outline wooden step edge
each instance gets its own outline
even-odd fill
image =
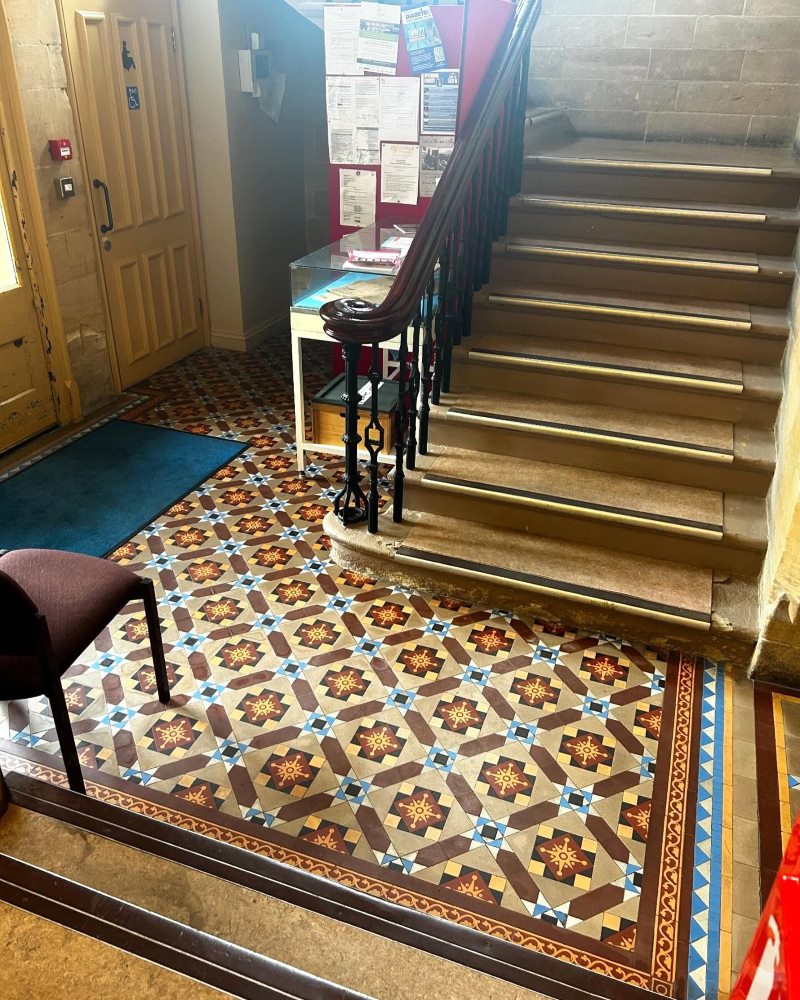
[[[718,541],[723,540],[724,528],[722,523],[705,522],[610,505],[550,494],[546,494],[498,484],[490,484],[441,475],[434,472],[425,472],[421,478],[422,483],[434,489],[524,506],[540,510],[549,510],[623,524],[645,527],[660,531]]]
[[[402,545],[395,551],[398,561],[435,570],[476,578],[500,585],[510,585],[526,591],[569,600],[705,631],[711,630],[711,613],[673,606],[628,595],[550,578],[441,554],[436,554],[407,545]]]
[[[733,319],[713,314],[673,312],[668,310],[647,308],[643,306],[620,306],[594,302],[581,302],[553,297],[512,295],[492,292],[487,297],[487,304],[509,308],[556,312],[607,317],[634,322],[644,321],[672,326],[685,326],[721,330],[734,333],[749,333],[753,327],[750,319]]]
[[[742,276],[758,276],[762,274],[762,267],[757,263],[717,260],[665,255],[656,253],[633,253],[610,249],[594,250],[583,248],[551,245],[540,246],[509,240],[495,248],[495,255],[502,256],[563,260],[571,262],[593,262],[605,265],[621,265],[627,267],[644,267],[657,269],[690,271],[694,272],[732,274]],[[792,273],[787,273],[785,280],[792,281]]]
[[[577,169],[695,175],[704,175],[748,179],[772,179],[775,173],[774,168],[739,165],[720,165],[691,162],[661,161],[575,156],[542,153],[525,155],[524,166],[529,169],[539,165]],[[800,180],[800,170],[796,179]]]
[[[550,211],[568,211],[639,216],[683,221],[722,222],[730,222],[762,225],[768,222],[768,214],[764,212],[740,211],[725,209],[709,209],[676,207],[665,205],[651,205],[530,195],[518,195],[516,201],[519,205],[536,207]]]
[[[630,381],[692,389],[729,395],[741,395],[744,391],[743,380],[657,370],[640,367],[534,354],[530,353],[495,350],[479,347],[468,350],[470,360],[486,364],[508,367],[532,368],[557,374],[578,374],[624,381]]]
[[[363,994],[354,992],[181,923],[37,866],[8,856],[4,856],[0,882],[0,900],[56,923],[222,991],[231,997],[259,997],[286,1000],[290,997],[313,996],[325,1000],[370,1000]]]
[[[498,413],[477,411],[451,404],[447,409],[447,419],[462,422],[574,440],[658,453],[729,465],[733,463],[735,458],[733,450],[604,429],[565,424]]]

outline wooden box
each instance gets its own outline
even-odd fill
[[[322,444],[341,444],[345,428],[344,405],[342,397],[346,377],[342,374],[337,377],[312,399],[312,434],[314,442]],[[395,416],[398,400],[398,383],[389,381],[381,381],[378,391],[378,403],[379,419],[384,431],[384,446],[381,453],[391,452],[395,442]],[[371,408],[371,399],[369,395],[369,379],[365,376],[359,376],[359,388],[360,396],[358,429],[362,439],[359,447],[364,448],[363,440],[365,429],[370,420]]]

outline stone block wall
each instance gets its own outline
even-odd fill
[[[109,401],[114,395],[99,268],[94,249],[88,201],[88,188],[80,160],[73,114],[66,88],[66,79],[55,0],[5,0],[4,4],[10,25],[15,60],[30,144],[36,168],[39,191],[71,361],[84,415]],[[54,163],[49,157],[47,139],[72,138],[74,159],[66,163]],[[55,177],[71,175],[76,181],[76,197],[62,202],[56,197],[54,183]]]
[[[655,140],[706,141],[760,145],[791,145],[800,115],[800,0],[544,0],[542,15],[534,33],[529,88],[530,101],[533,105],[566,109],[577,132],[588,135]]]

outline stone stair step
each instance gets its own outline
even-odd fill
[[[516,590],[613,610],[625,614],[663,621],[682,627],[707,631],[711,623],[713,577],[710,570],[619,552],[604,548],[529,535],[489,526],[469,524],[454,518],[424,514],[395,552],[398,562],[460,577],[467,577]]]
[[[664,295],[783,308],[787,306],[795,274],[793,258],[743,252],[705,251],[647,244],[625,244],[578,240],[539,239],[515,237],[497,243],[493,251],[492,282],[522,282],[568,284],[605,291],[616,289],[624,291],[635,285],[639,295]]]
[[[663,200],[581,196],[581,197],[522,194],[510,200],[509,238],[524,237],[592,240],[601,239],[610,243],[651,244],[745,251],[787,257],[792,254],[800,222],[800,213],[797,209],[771,206],[715,203],[675,204]]]
[[[654,411],[647,412],[575,399],[561,400],[486,388],[473,388],[443,397],[442,405],[431,408],[433,442],[485,452],[542,460],[667,482],[758,496],[766,494],[774,466],[774,445],[771,430],[719,420]]]
[[[737,574],[756,574],[766,546],[763,499],[733,495],[726,497],[720,492],[509,456],[488,458],[487,454],[463,448],[433,446],[429,454],[419,458],[416,471],[406,475],[406,492],[414,509],[532,533],[582,542],[704,566],[712,565]]]
[[[753,365],[727,359],[708,358],[579,341],[545,339],[519,334],[488,333],[459,347],[454,354],[454,384],[495,388],[561,399],[590,398],[596,402],[646,411],[653,410],[772,426],[781,396],[781,379],[773,367]]]
[[[525,157],[524,189],[529,192],[547,194],[613,195],[623,185],[629,197],[647,197],[657,183],[660,199],[686,202],[719,200],[730,204],[751,203],[796,208],[800,194],[800,161],[791,150],[764,149],[664,142],[641,142],[573,136],[556,137]]]

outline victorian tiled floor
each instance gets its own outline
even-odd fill
[[[752,689],[721,666],[549,622],[520,620],[508,612],[391,586],[333,565],[321,524],[342,477],[339,461],[320,457],[306,478],[298,474],[293,453],[288,346],[277,340],[254,356],[205,351],[138,388],[148,399],[126,419],[242,440],[248,449],[115,552],[112,558],[156,580],[173,694],[169,707],[158,704],[141,607],[127,608],[64,679],[67,699],[93,794],[306,868],[340,882],[667,995],[694,998],[724,994],[759,909],[758,823],[736,818],[740,795],[754,790]],[[14,703],[0,717],[3,765],[61,781],[53,728],[44,702]],[[324,384],[330,352],[317,350],[307,389]]]

